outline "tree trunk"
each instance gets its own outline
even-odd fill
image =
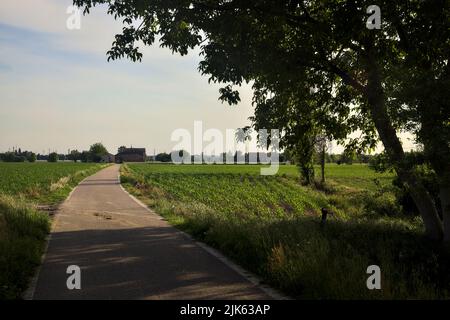
[[[440,197],[442,209],[444,226],[444,242],[445,242],[450,244],[450,186],[446,185],[448,186],[441,186],[440,189]]]
[[[439,195],[442,211],[442,216],[444,228],[444,241],[450,245],[450,160],[450,146],[448,143],[448,135],[445,134],[446,130],[445,125],[436,119],[442,119],[442,116],[438,110],[427,108],[428,105],[434,101],[422,101],[421,107],[422,119],[421,138],[424,144],[424,152],[437,176],[439,189]],[[448,104],[443,107],[444,110],[449,108]],[[435,90],[439,90],[437,87]]]
[[[414,172],[413,168],[409,167],[405,160],[405,155],[401,143],[393,126],[386,107],[379,68],[374,57],[369,53],[367,57],[367,62],[368,82],[366,95],[368,100],[371,115],[378,133],[386,151],[399,177],[408,187],[412,197],[422,217],[425,227],[427,236],[432,239],[437,240],[442,239],[443,233],[442,223],[439,218],[437,210],[432,198],[420,180]]]
[[[321,154],[321,182],[324,186],[325,182],[325,160],[326,152],[325,143],[323,143]]]
[[[440,192],[439,195],[441,204],[444,229],[444,242],[450,245],[450,163],[438,169],[442,169],[435,172],[438,174]]]

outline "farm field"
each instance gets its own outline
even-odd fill
[[[28,200],[34,201],[43,204],[52,204],[57,202],[63,200],[70,190],[74,186],[80,181],[80,179],[89,175],[101,168],[101,165],[89,163],[27,163],[0,163],[0,194],[25,197]]]
[[[389,185],[395,175],[390,172],[382,173],[378,173],[372,170],[366,164],[341,165],[333,164],[326,164],[326,178],[343,186],[363,190],[373,190],[377,186],[374,180],[378,180],[381,185]],[[146,166],[143,170],[147,173],[169,173],[173,174],[178,173],[201,174],[236,174],[259,175],[261,169],[263,165],[184,165],[158,164],[154,164]],[[294,165],[279,165],[278,176],[286,175],[292,177],[298,177],[298,168]],[[315,165],[316,176],[318,177],[320,173],[320,167]],[[139,170],[138,165],[133,165],[133,169]]]
[[[189,165],[127,164],[122,167],[122,184],[132,193],[175,226],[218,249],[234,261],[262,277],[266,282],[295,298],[368,299],[413,298],[435,298],[448,297],[450,279],[439,278],[450,264],[448,260],[436,261],[438,254],[422,239],[422,226],[419,219],[398,216],[389,188],[393,174],[379,175],[363,165],[327,166],[327,179],[333,186],[330,190],[324,191],[299,185],[295,166],[281,166],[278,176],[259,176],[259,165]],[[384,291],[368,291],[365,280],[367,265],[378,264],[384,271]],[[334,213],[324,227],[320,222],[321,208],[326,208]]]
[[[49,215],[38,210],[38,205],[53,206],[65,199],[73,187],[77,185],[83,178],[92,174],[104,166],[96,164],[68,163],[0,163],[0,299],[15,299],[19,298],[28,285],[28,281],[33,275],[35,268],[39,265],[47,234],[50,230],[50,220]]]

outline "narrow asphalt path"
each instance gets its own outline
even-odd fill
[[[157,215],[150,212],[141,206],[122,190],[118,181],[119,165],[114,165],[101,171],[82,182],[62,205],[55,219],[48,249],[36,283],[33,299],[270,299],[264,292],[238,273],[171,226]],[[69,265],[78,265],[81,269],[81,290],[68,290],[66,283],[69,276],[66,272]]]

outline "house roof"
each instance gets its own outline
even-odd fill
[[[146,149],[144,148],[127,148],[123,151],[118,153],[117,155],[133,154],[144,155],[146,154]]]

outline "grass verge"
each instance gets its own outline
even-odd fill
[[[30,205],[25,203],[10,196],[0,195],[0,300],[9,299],[17,299],[27,287],[28,281],[33,275],[34,270],[40,264],[40,260],[44,249],[46,236],[50,230],[50,220],[47,214],[39,212]]]
[[[39,265],[44,251],[47,236],[50,231],[51,218],[48,214],[38,210],[38,205],[42,205],[55,207],[67,197],[74,187],[87,177],[108,165],[96,165],[83,170],[78,171],[48,185],[23,192],[12,195],[7,195],[0,193],[0,300],[20,299],[22,294],[27,288],[30,279]]]
[[[380,218],[361,216],[352,217],[347,214],[327,222],[325,226],[321,225],[314,207],[326,206],[351,207],[352,198],[339,200],[342,194],[324,194],[320,197],[314,192],[296,188],[302,201],[310,203],[320,200],[320,205],[311,205],[308,210],[262,215],[254,214],[253,205],[236,214],[224,207],[244,208],[249,200],[245,195],[232,197],[233,192],[224,190],[239,181],[227,175],[195,178],[189,175],[168,176],[167,182],[163,176],[135,171],[128,166],[122,166],[122,182],[125,188],[174,225],[198,239],[218,249],[237,263],[260,276],[269,284],[296,298],[305,299],[444,299],[450,297],[449,255],[441,246],[424,239],[420,221],[386,217]],[[370,265],[377,265],[381,267],[382,290],[368,290],[366,284],[369,275],[365,272]],[[273,185],[268,185],[266,190],[260,186],[249,191],[254,199],[270,199]],[[225,188],[218,191],[198,182],[218,185],[214,178],[227,180]],[[216,201],[222,206],[215,206]],[[294,196],[290,201],[296,201]]]

